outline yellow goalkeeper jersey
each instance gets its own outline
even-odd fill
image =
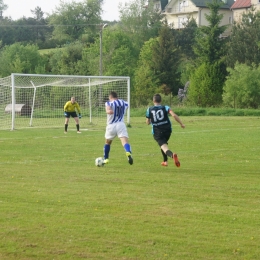
[[[76,112],[77,109],[78,113],[80,113],[80,108],[78,103],[76,102],[73,103],[73,105],[71,101],[68,101],[64,106],[64,111],[67,112]]]

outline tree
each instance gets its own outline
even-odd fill
[[[208,26],[202,26],[198,29],[198,33],[196,38],[196,42],[194,46],[194,50],[199,59],[200,63],[206,62],[210,64],[223,58],[225,51],[225,40],[221,37],[222,33],[226,30],[227,26],[220,26],[220,23],[223,17],[223,14],[219,14],[220,7],[224,4],[222,0],[213,0],[212,2],[207,4],[207,6],[210,10],[210,14],[205,14],[205,17],[209,24]]]
[[[4,44],[9,44],[13,42],[12,40],[13,36],[12,32],[13,30],[10,25],[11,25],[11,19],[7,17],[3,17],[3,13],[8,7],[4,2],[3,0],[0,0],[0,40],[2,43],[0,47],[6,45]]]
[[[3,46],[13,44],[15,40],[15,28],[13,26],[13,22],[10,18],[6,17],[0,19],[0,39],[2,42]]]
[[[166,26],[163,26],[160,31],[158,39],[152,49],[153,52],[152,59],[153,62],[151,67],[154,72],[155,77],[162,88],[162,92],[165,94],[169,94],[171,93],[177,95],[180,84],[180,72],[178,69],[180,62],[180,49],[176,46],[175,39],[173,33],[175,31]]]
[[[188,94],[188,100],[194,105],[202,107],[213,106],[218,106],[222,101],[222,93],[223,93],[222,89],[223,83],[225,79],[225,75],[222,71],[221,64],[223,67],[223,63],[219,64],[217,61],[212,64],[204,63],[199,66],[191,76],[189,89]]]
[[[54,13],[49,17],[49,25],[54,27],[53,38],[59,41],[60,43],[71,42],[81,38],[83,34],[95,34],[99,28],[98,26],[101,22],[101,14],[102,10],[101,8],[102,0],[97,1],[93,0],[85,0],[81,2],[76,2],[74,1],[70,2],[66,2],[61,0],[59,5],[56,9]]]
[[[38,47],[35,45],[31,45],[29,44],[25,45],[25,46],[19,43],[16,43],[9,46],[5,46],[1,51],[0,54],[0,61],[1,59],[0,68],[0,76],[3,77],[8,76],[12,73],[35,73],[39,70],[44,66],[44,61],[42,57],[40,55],[38,51]]]
[[[198,26],[194,18],[190,18],[186,24],[185,23],[185,27],[176,34],[176,43],[177,45],[180,49],[182,55],[182,59],[185,60],[194,60],[196,56],[195,55],[193,47],[195,40]]]
[[[82,53],[84,46],[81,42],[75,42],[70,44],[69,44],[62,48],[58,49],[55,50],[52,54],[49,60],[50,70],[52,74],[73,75],[87,75],[89,71],[85,68],[84,73],[81,67]]]
[[[104,32],[103,42],[104,52],[104,71],[105,75],[128,76],[132,77],[134,75],[134,71],[137,63],[139,51],[135,47],[129,34],[120,30],[115,30],[111,29]]]
[[[224,104],[230,107],[237,108],[259,108],[260,100],[260,67],[255,65],[251,66],[247,66],[246,64],[242,64],[236,63],[234,69],[228,68],[229,75],[225,83],[223,97]]]
[[[38,6],[33,10],[31,10],[31,12],[34,16],[34,19],[37,21],[42,21],[40,20],[44,19],[44,12],[40,9],[42,8]]]
[[[147,5],[147,0],[133,0],[128,3],[123,5],[119,5],[120,21],[120,26],[122,30],[127,31],[131,38],[136,48],[140,50],[145,41],[149,40],[150,38],[157,37],[160,29],[163,26],[161,21],[163,17],[159,11],[154,9],[154,5],[153,1],[149,1]]]
[[[146,42],[141,50],[137,68],[135,73],[134,82],[134,100],[137,106],[142,105],[148,105],[151,100],[153,95],[158,92],[168,95],[169,94],[177,94],[180,86],[180,73],[178,69],[180,62],[180,53],[179,49],[175,45],[174,31],[168,27],[164,25],[161,29],[158,37],[152,38]]]
[[[0,19],[3,18],[3,13],[8,7],[9,6],[5,4],[3,0],[0,0]]]
[[[205,16],[209,24],[208,26],[203,26],[198,29],[198,34],[196,37],[196,43],[194,47],[194,51],[198,57],[197,60],[198,68],[192,73],[190,83],[188,97],[191,102],[200,106],[216,106],[220,104],[222,100],[223,87],[226,74],[226,68],[224,64],[225,42],[221,37],[221,35],[225,30],[226,26],[220,26],[223,15],[219,13],[219,9],[223,4],[223,2],[219,0],[214,0],[207,5],[211,13]]]
[[[52,48],[53,46],[54,45],[50,41],[52,30],[52,28],[48,26],[47,18],[46,20],[44,17],[44,13],[41,8],[42,7],[37,6],[34,10],[31,10],[31,13],[34,15],[32,19],[28,18],[29,21],[32,20],[31,23],[33,23],[33,31],[35,36],[33,41],[31,42],[38,44],[40,48],[45,48],[49,46],[47,45],[51,45]]]
[[[148,105],[152,98],[155,93],[159,91],[159,83],[155,77],[154,72],[152,69],[153,63],[153,52],[152,50],[157,43],[158,39],[156,38],[151,38],[149,41],[145,42],[140,52],[140,56],[138,62],[134,77],[134,87],[132,93],[132,103],[136,106],[144,106]]]
[[[134,75],[134,71],[138,59],[138,55],[139,51],[134,47],[132,40],[128,34],[124,32],[117,28],[107,27],[103,32],[103,38],[102,42],[103,50],[102,60],[103,68],[103,75],[114,76],[128,76],[132,77]],[[83,66],[88,66],[90,75],[99,75],[100,49],[100,38],[98,37],[94,43],[89,46],[86,46],[83,50],[83,57],[81,62]]]
[[[256,12],[252,8],[248,13],[244,13],[241,21],[233,24],[232,31],[228,45],[228,51],[226,57],[226,62],[229,67],[234,68],[236,62],[240,63],[244,63],[250,66],[254,63],[256,65],[260,64],[260,11]]]
[[[30,17],[28,18],[24,17],[12,22],[12,24],[17,27],[15,27],[14,32],[15,33],[14,38],[15,42],[32,43],[34,43],[38,37],[37,29],[36,25],[37,25],[36,21],[34,18]]]
[[[0,19],[0,39],[3,43],[3,45],[10,45],[14,43],[19,42],[26,44],[28,43],[33,44],[37,44],[41,48],[56,47],[50,39],[51,31],[52,33],[52,28],[47,25],[47,19],[43,18],[44,13],[39,6],[34,9],[36,10],[31,10],[35,17],[23,17],[14,21],[11,18],[5,17],[2,19]]]

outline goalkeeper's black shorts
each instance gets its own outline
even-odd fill
[[[66,112],[67,115],[64,116],[67,118],[74,117],[72,118],[77,117],[78,117],[77,113],[75,112]]]
[[[160,147],[164,144],[167,144],[172,132],[172,129],[170,128],[165,128],[167,129],[161,128],[154,128],[154,138],[156,142],[157,142]]]

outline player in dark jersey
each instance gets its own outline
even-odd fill
[[[163,162],[160,164],[163,166],[168,166],[168,156],[174,160],[176,166],[180,168],[180,163],[178,159],[177,154],[172,152],[168,147],[168,141],[170,138],[172,130],[171,122],[168,115],[170,114],[179,123],[182,128],[185,128],[185,126],[177,115],[171,110],[169,106],[161,105],[161,98],[160,94],[154,94],[153,100],[154,106],[148,108],[146,112],[146,121],[147,125],[152,124],[152,132],[155,140],[158,144],[160,146],[163,157]]]

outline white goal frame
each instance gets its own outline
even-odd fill
[[[24,89],[30,89],[30,98],[32,95],[32,100],[29,100],[31,110],[28,116],[29,124],[25,127],[32,127],[34,122],[35,102],[37,91],[38,88],[47,87],[52,88],[56,87],[61,92],[66,90],[66,88],[78,88],[81,92],[81,88],[84,93],[88,110],[89,123],[93,125],[93,112],[94,108],[98,108],[98,110],[102,111],[102,116],[105,115],[104,100],[108,100],[108,92],[113,91],[119,92],[119,98],[126,100],[129,105],[126,116],[126,120],[128,125],[130,124],[130,77],[112,76],[87,76],[65,75],[34,74],[28,74],[12,73],[10,77],[3,78],[7,80],[0,79],[0,87],[10,88],[11,94],[11,98],[10,102],[11,108],[11,130],[16,128],[17,109],[16,96],[17,89],[19,89],[21,93]],[[63,111],[63,106],[69,99],[60,101],[60,110]],[[94,106],[93,103],[94,98],[93,94],[93,90],[98,96],[99,101],[95,100]],[[1,118],[1,112],[0,110],[0,120]],[[80,101],[79,104],[81,106]]]

